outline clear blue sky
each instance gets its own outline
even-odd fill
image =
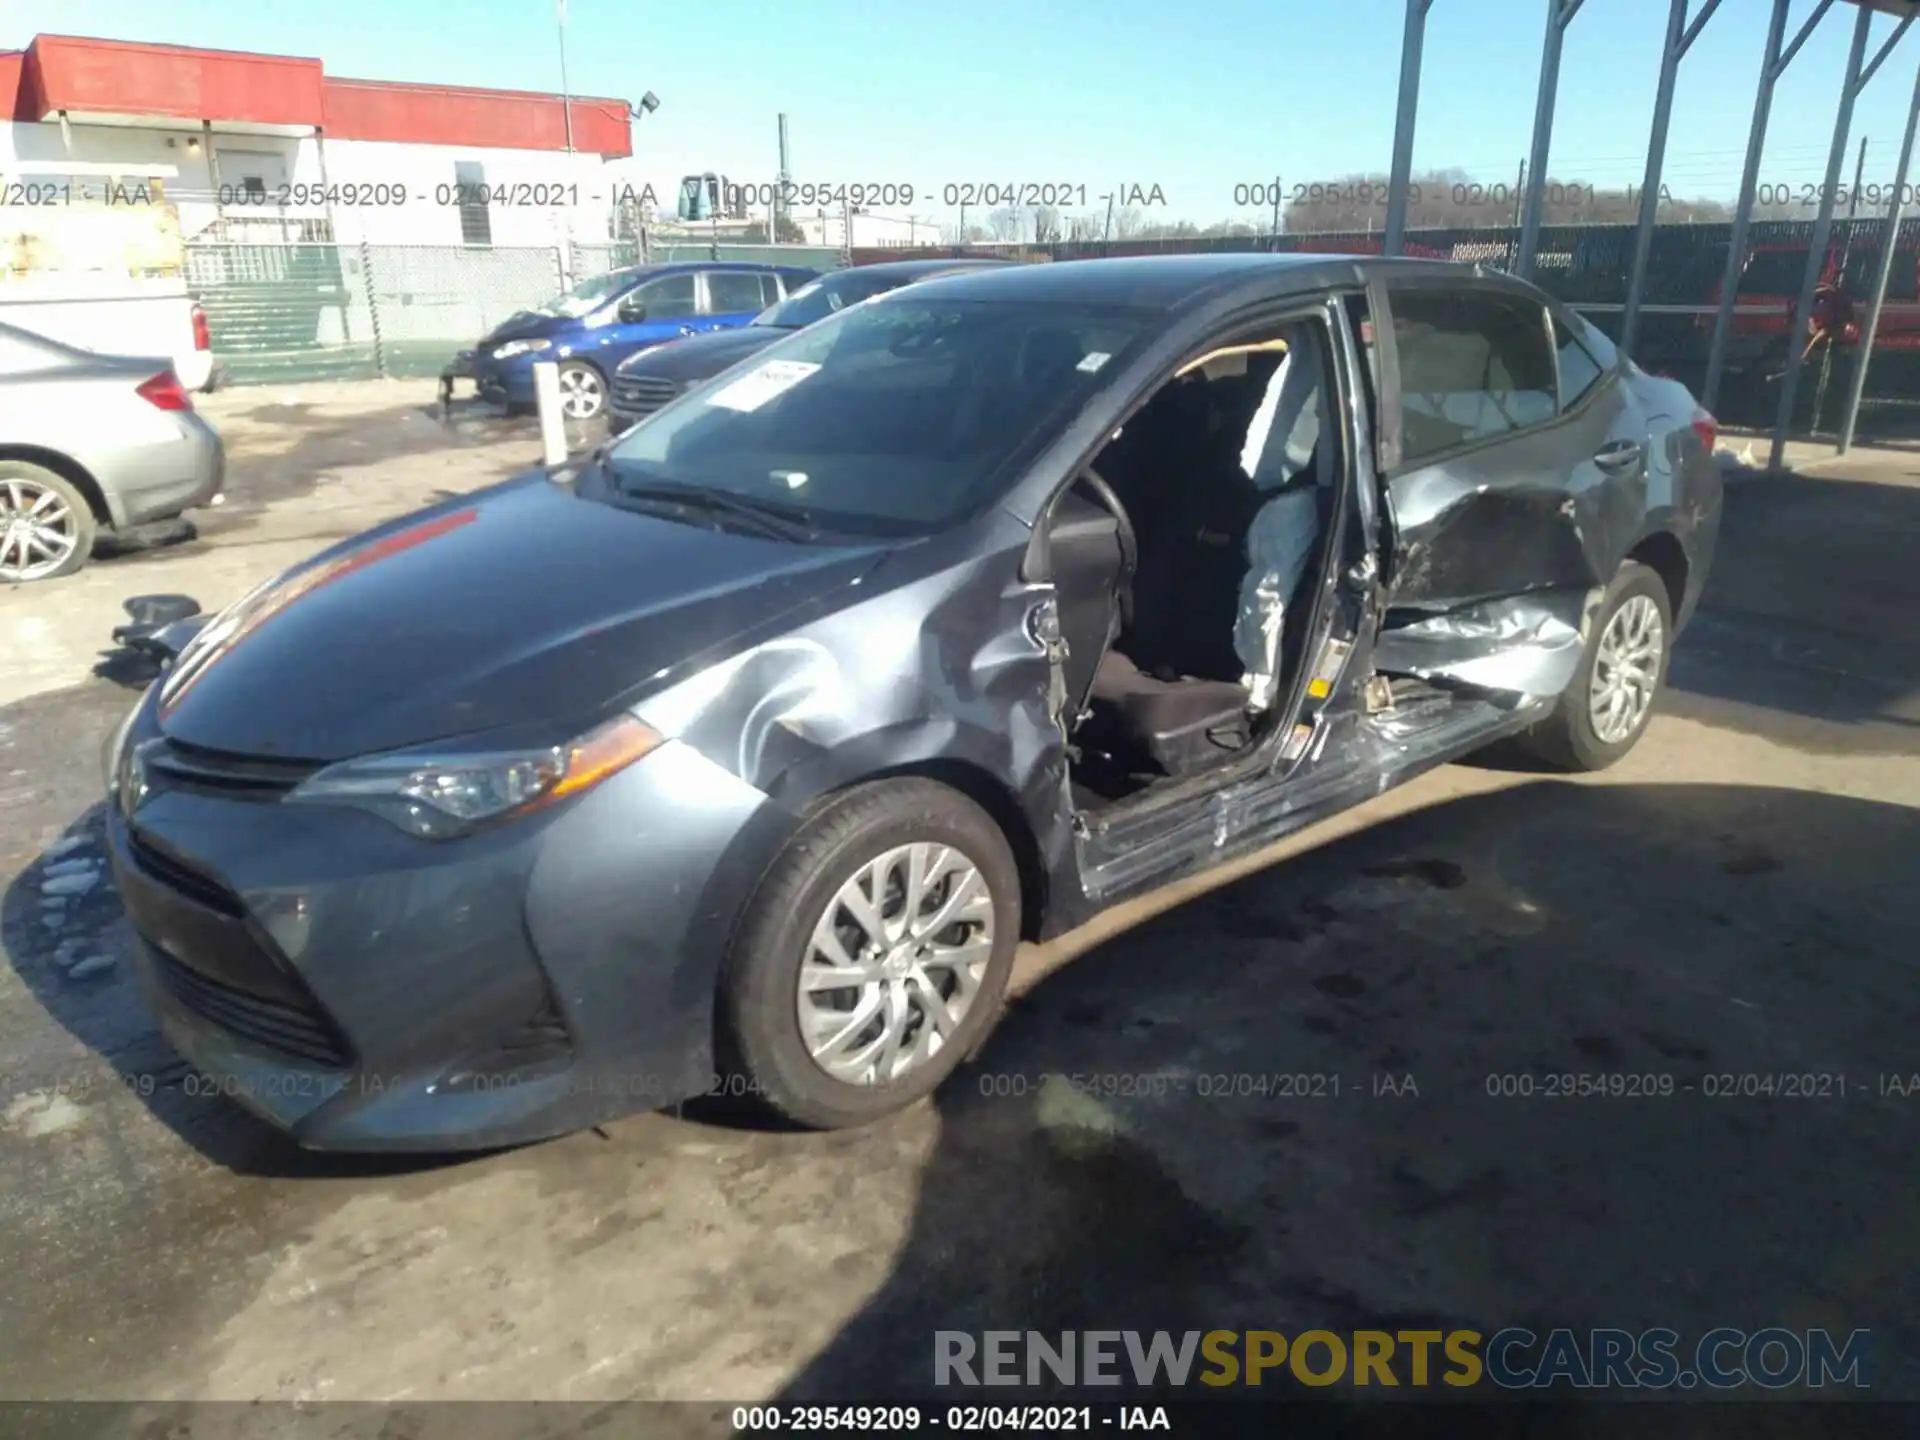
[[[956,181],[1063,181],[1103,195],[1117,183],[1162,186],[1171,218],[1244,218],[1231,202],[1234,183],[1279,174],[1290,182],[1388,166],[1403,10],[1399,0],[984,0],[875,4],[870,0],[681,0],[569,0],[568,57],[572,90],[634,99],[650,87],[663,104],[638,127],[638,173],[662,190],[696,169],[752,181],[776,171],[776,114],[789,114],[797,180],[907,182],[924,192],[917,209],[940,214],[939,187]],[[333,75],[558,90],[559,62],[552,0],[12,0],[0,12],[0,46],[20,47],[41,31],[319,56]],[[1433,0],[1415,168],[1458,167],[1510,185],[1529,138],[1546,0]],[[1665,0],[1590,0],[1569,30],[1554,138],[1554,175],[1616,185],[1640,179],[1666,8]],[[1674,194],[1733,198],[1766,24],[1767,0],[1725,0],[1682,67],[1667,176]],[[1763,180],[1817,181],[1824,163],[1854,11],[1837,5],[1779,85]],[[1860,99],[1852,136],[1869,136],[1868,178],[1890,179],[1920,56],[1918,24]],[[1814,0],[1795,0],[1793,25],[1812,11]],[[1874,45],[1895,22],[1876,18]]]

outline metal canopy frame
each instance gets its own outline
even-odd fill
[[[1516,270],[1524,278],[1531,278],[1541,222],[1562,49],[1566,31],[1585,0],[1546,0],[1547,20],[1536,100],[1535,118],[1524,194],[1522,219]]]
[[[1690,0],[1671,0],[1637,221],[1627,295],[1619,344],[1624,352],[1632,354],[1659,199],[1665,152],[1679,65],[1722,0],[1707,0],[1690,25],[1686,19]]]
[[[1917,68],[1914,92],[1899,154],[1887,218],[1882,237],[1871,301],[1856,352],[1856,359],[1837,448],[1838,453],[1844,454],[1851,448],[1886,292],[1896,257],[1895,252],[1904,209],[1903,202],[1920,114],[1920,68]]]
[[[1874,9],[1862,3],[1858,10],[1838,107],[1818,215],[1799,294],[1790,322],[1787,365],[1769,453],[1769,469],[1780,468],[1803,364],[1811,344],[1800,339],[1807,334],[1819,280],[1825,268],[1838,185],[1842,173],[1855,101],[1915,20],[1910,6],[1870,62],[1863,62]]]
[[[1920,15],[1920,0],[1838,0],[1856,7],[1855,27],[1836,116],[1819,211],[1799,294],[1790,318],[1788,362],[1773,433],[1769,465],[1779,467],[1807,349],[1798,339],[1806,331],[1830,244],[1834,206],[1856,99]],[[1790,40],[1786,39],[1790,0],[1772,0],[1771,14],[1701,398],[1710,411],[1717,401],[1740,281],[1775,85],[1837,0],[1818,0]],[[1670,0],[1619,346],[1631,354],[1639,320],[1679,65],[1722,0],[1700,0],[1700,10],[1689,21],[1693,0]],[[1515,270],[1530,277],[1537,255],[1564,36],[1585,0],[1546,0],[1547,19]],[[1434,0],[1407,0],[1383,254],[1403,253],[1426,19]],[[1920,120],[1920,77],[1917,73],[1871,299],[1848,396],[1839,447],[1843,453],[1852,441],[1903,214],[1902,200]],[[1897,25],[1869,60],[1865,49],[1875,13],[1896,17]]]

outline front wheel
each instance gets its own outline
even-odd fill
[[[932,780],[882,781],[847,792],[807,824],[776,861],[751,903],[731,946],[720,998],[720,1051],[723,1068],[770,1109],[802,1125],[829,1130],[874,1121],[930,1093],[979,1045],[1000,1011],[1021,925],[1018,869],[999,826],[969,798]]]
[[[561,365],[557,375],[562,412],[567,419],[581,421],[597,418],[606,408],[607,388],[605,380],[596,368],[586,363],[574,361]]]
[[[1632,749],[1646,729],[1656,697],[1665,680],[1672,642],[1672,616],[1665,584],[1653,569],[1629,560],[1619,570],[1595,618],[1592,636],[1570,683],[1553,714],[1521,737],[1521,744],[1539,759],[1566,770],[1596,771],[1614,764]]]

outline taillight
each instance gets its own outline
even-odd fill
[[[175,374],[169,369],[154,376],[136,387],[136,393],[159,409],[170,411],[188,411],[193,409],[191,398]]]
[[[1690,426],[1701,439],[1706,450],[1710,454],[1715,450],[1718,435],[1717,420],[1702,408],[1697,407]]]
[[[191,311],[191,320],[194,349],[198,351],[208,351],[211,347],[210,336],[206,314],[199,304],[194,304]]]

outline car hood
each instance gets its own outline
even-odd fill
[[[235,754],[331,761],[504,726],[583,725],[654,684],[670,684],[729,644],[808,604],[828,603],[883,558],[885,547],[793,544],[721,532],[591,501],[537,473],[382,526],[282,576],[215,620],[164,681],[156,705],[161,731],[180,742]]]
[[[681,384],[691,384],[717,374],[741,360],[797,332],[789,329],[767,325],[749,325],[681,339],[637,354],[621,364],[617,373],[622,376],[668,379]]]
[[[573,331],[581,327],[581,318],[542,314],[530,311],[522,311],[511,316],[488,332],[478,343],[477,348],[483,349],[509,340],[548,337]]]

